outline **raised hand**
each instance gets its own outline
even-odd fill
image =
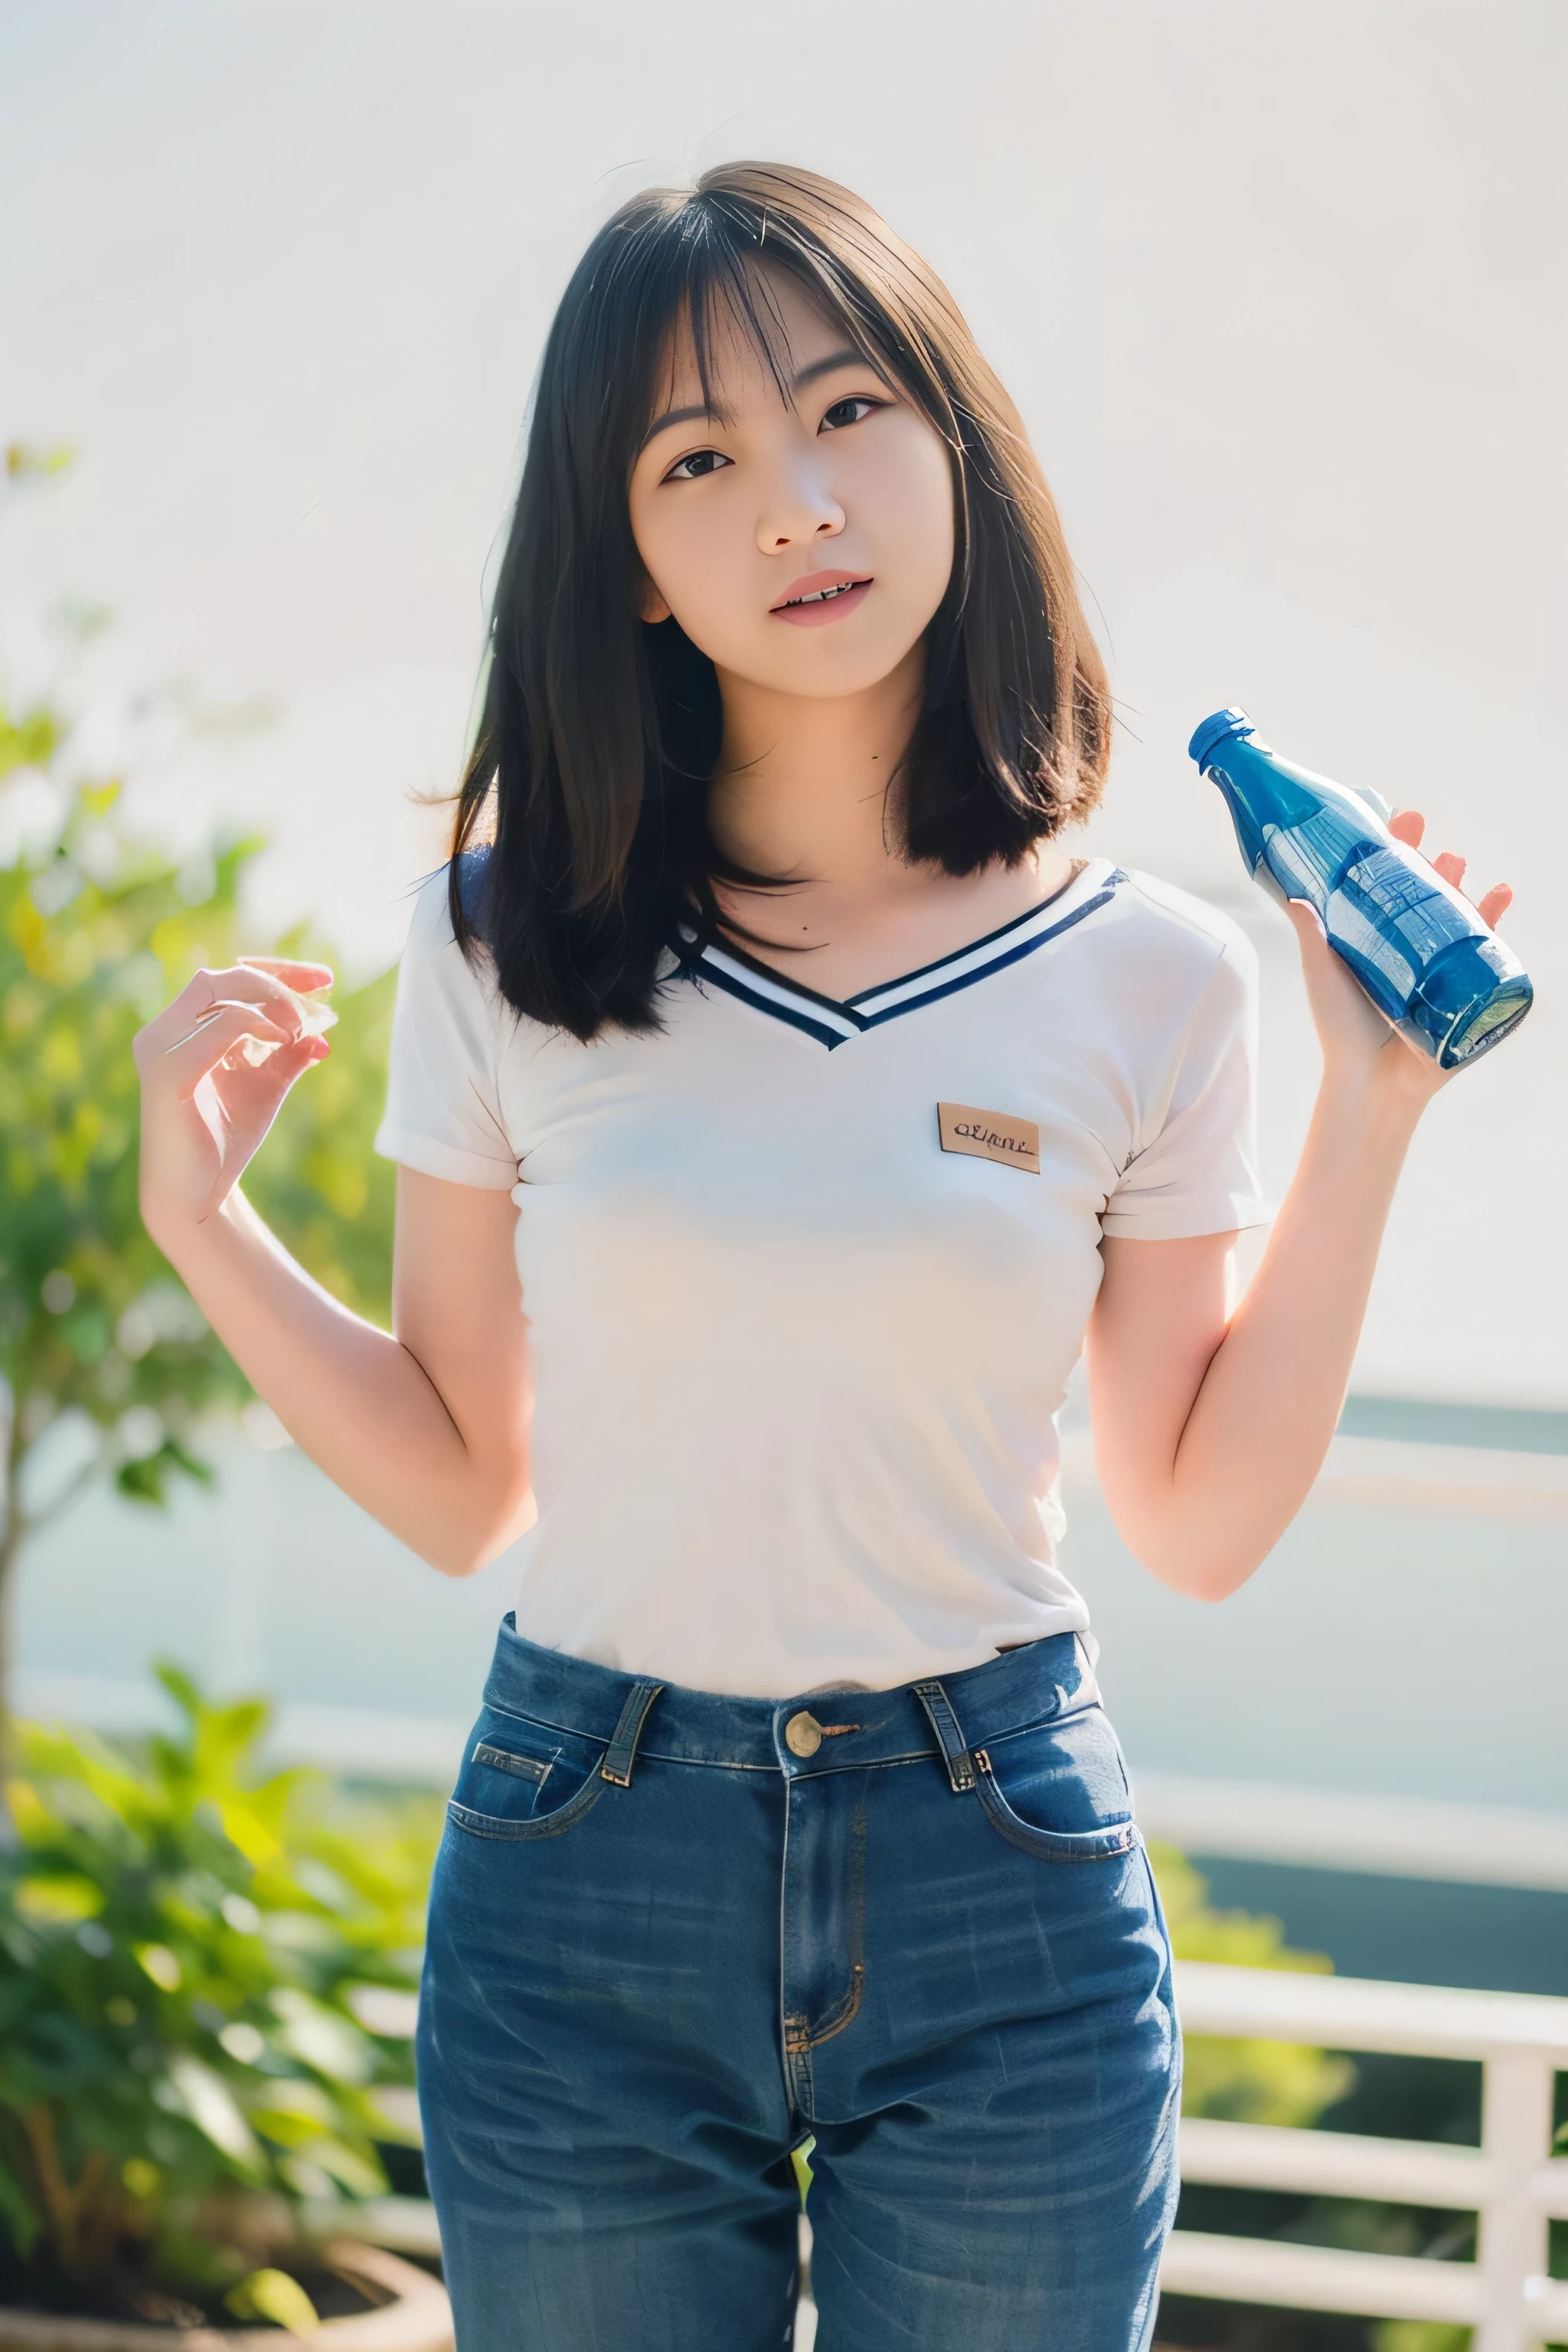
[[[1305,901],[1291,901],[1287,909],[1298,935],[1310,1004],[1324,1057],[1326,1077],[1370,1073],[1404,1098],[1418,1103],[1431,1097],[1454,1076],[1409,1043],[1373,1006],[1349,970],[1330,947],[1316,911]],[[1410,847],[1418,849],[1425,835],[1425,819],[1417,811],[1400,810],[1388,822],[1394,836]],[[1513,900],[1511,887],[1499,883],[1475,903],[1482,919],[1494,928]],[[1462,888],[1468,861],[1447,850],[1431,861],[1434,871],[1453,887]]]
[[[155,1242],[202,1223],[216,1213],[260,1145],[289,1090],[304,1070],[328,1055],[321,1009],[300,1000],[331,985],[333,976],[327,965],[255,956],[220,971],[202,971],[135,1038],[132,1048],[142,1084],[141,1206],[144,1223]]]

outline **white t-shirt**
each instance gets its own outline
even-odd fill
[[[1087,1609],[1055,1561],[1062,1524],[1055,1421],[1101,1276],[1100,1234],[1162,1240],[1262,1222],[1253,1147],[1255,959],[1238,930],[1205,903],[1099,858],[1046,905],[920,971],[837,1003],[733,950],[710,949],[688,972],[670,955],[657,1034],[605,1033],[588,1045],[517,1015],[453,942],[444,869],[422,887],[400,973],[387,1108],[375,1149],[437,1179],[511,1191],[533,1366],[535,1498],[515,1622],[527,1638],[593,1662],[710,1691],[778,1698],[839,1680],[880,1688],[984,1663],[1001,1646],[1088,1625]]]

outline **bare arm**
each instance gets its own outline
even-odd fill
[[[527,1343],[513,1251],[516,1210],[509,1195],[399,1170],[394,1275],[394,1333],[385,1333],[341,1307],[296,1264],[243,1197],[237,1183],[291,1084],[326,1048],[303,1034],[293,989],[317,990],[331,977],[322,967],[257,962],[198,977],[136,1040],[143,1092],[142,1203],[147,1227],[251,1382],[304,1451],[341,1487],[436,1568],[467,1574],[498,1553],[528,1521]]]
[[[1221,1600],[1250,1575],[1289,1525],[1320,1470],[1342,1407],[1397,1177],[1422,1110],[1446,1079],[1381,1020],[1331,950],[1310,908],[1291,908],[1324,1060],[1324,1076],[1302,1156],[1258,1272],[1238,1308],[1230,1300],[1234,1234],[1154,1243],[1109,1237],[1103,1244],[1104,1277],[1086,1342],[1097,1458],[1108,1506],[1129,1548],[1160,1579],[1195,1597]],[[1499,889],[1481,901],[1481,912],[1495,921],[1510,895]],[[1463,878],[1463,864],[1448,856],[1436,862],[1450,881]],[[1420,840],[1420,820],[1402,818],[1404,838]]]

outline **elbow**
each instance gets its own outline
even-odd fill
[[[1121,1538],[1141,1565],[1158,1580],[1189,1599],[1217,1604],[1235,1594],[1263,1564],[1284,1526],[1238,1507],[1234,1497],[1216,1501],[1212,1494],[1185,1495],[1168,1485],[1112,1494],[1101,1487]]]
[[[534,1522],[538,1511],[526,1472],[520,1486],[515,1476],[509,1478],[500,1495],[490,1497],[488,1507],[443,1529],[439,1539],[423,1551],[423,1558],[441,1574],[455,1580],[473,1576],[502,1554]]]
[[[1100,1487],[1112,1523],[1129,1554],[1159,1582],[1187,1599],[1215,1604],[1228,1599],[1245,1584],[1266,1557],[1274,1536],[1209,1496],[1183,1494],[1171,1480],[1107,1476],[1102,1469]]]
[[[1208,1558],[1188,1570],[1186,1580],[1177,1587],[1189,1597],[1206,1603],[1216,1604],[1232,1597],[1251,1576],[1258,1563],[1251,1561],[1237,1564]]]
[[[411,1547],[425,1564],[444,1577],[455,1580],[474,1575],[492,1555],[480,1545],[468,1539],[465,1530],[446,1528],[437,1536],[412,1540]]]
[[[1186,1598],[1213,1605],[1229,1598],[1245,1584],[1261,1563],[1262,1556],[1237,1555],[1210,1544],[1180,1549],[1156,1540],[1131,1547],[1141,1563],[1155,1579]]]
[[[471,1576],[487,1564],[489,1555],[472,1548],[459,1551],[444,1549],[438,1554],[432,1551],[425,1553],[426,1563],[450,1580],[459,1580]]]

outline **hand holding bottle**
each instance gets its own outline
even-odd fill
[[[332,971],[322,964],[255,956],[220,971],[202,971],[135,1038],[132,1050],[142,1082],[141,1207],[147,1231],[161,1244],[216,1214],[261,1144],[283,1100],[299,1076],[331,1050],[321,1033],[337,1016],[303,998],[331,984]]]
[[[1349,968],[1331,948],[1321,916],[1309,900],[1290,898],[1284,908],[1297,933],[1310,1009],[1328,1071],[1338,1075],[1368,1069],[1414,1103],[1424,1103],[1453,1077],[1460,1065],[1447,1069],[1417,1047],[1379,1013]],[[1425,818],[1416,811],[1400,810],[1388,820],[1388,831],[1407,847],[1418,850],[1425,835]],[[1499,883],[1476,902],[1478,915],[1494,929],[1513,899],[1512,887]],[[1444,851],[1431,861],[1434,872],[1456,889],[1463,887],[1468,862],[1456,853]]]
[[[1211,714],[1194,731],[1188,751],[1225,799],[1248,874],[1290,911],[1307,961],[1313,1008],[1331,1067],[1359,1042],[1375,1057],[1392,1042],[1379,1024],[1388,1024],[1438,1074],[1423,1084],[1400,1071],[1404,1091],[1422,1101],[1446,1076],[1497,1046],[1528,1013],[1533,996],[1529,975],[1491,927],[1512,896],[1500,885],[1477,908],[1460,890],[1466,863],[1449,851],[1431,864],[1417,854],[1425,822],[1415,811],[1395,816],[1376,793],[1342,785],[1303,768],[1260,742],[1246,712],[1233,706]],[[1360,1008],[1314,952],[1315,937],[1365,999]],[[1401,1071],[1396,1055],[1384,1068]]]

